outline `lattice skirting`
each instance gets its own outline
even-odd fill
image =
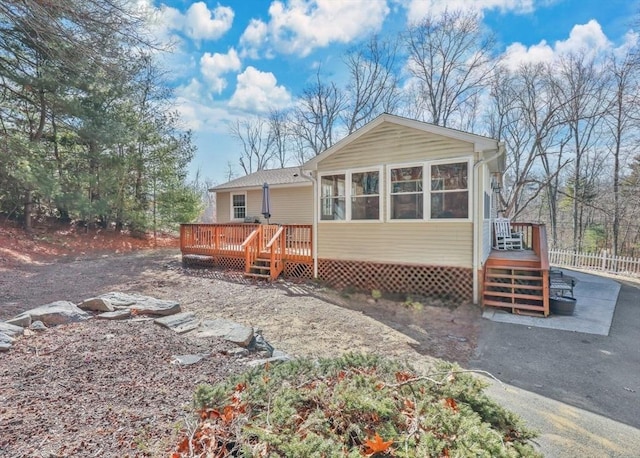
[[[182,260],[184,265],[190,267],[213,268],[224,270],[229,270],[243,272],[245,268],[245,261],[243,257],[221,256],[211,256],[184,254]],[[283,276],[287,278],[304,279],[313,279],[313,264],[286,261]]]
[[[459,302],[471,301],[473,293],[473,282],[472,269],[446,266],[408,265],[320,259],[318,263],[318,277],[333,288],[342,289],[350,287],[360,290],[369,291],[376,289],[386,293],[399,294],[411,294],[437,298]]]
[[[285,278],[304,279],[313,279],[313,264],[310,264],[286,261],[284,270],[283,274]]]
[[[223,270],[244,271],[244,258],[224,256],[185,255],[184,255],[182,258],[183,265],[190,267],[215,268]]]

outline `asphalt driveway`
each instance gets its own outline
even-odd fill
[[[608,335],[604,335],[501,322],[484,319],[475,356],[469,363],[472,368],[490,372],[503,382],[517,389],[518,393],[506,400],[509,404],[540,403],[543,398],[559,402],[545,409],[562,410],[563,406],[569,408],[577,423],[574,429],[580,431],[585,439],[589,436],[601,445],[608,438],[600,436],[610,426],[612,431],[625,430],[625,434],[611,442],[611,447],[571,454],[570,449],[562,448],[562,456],[640,456],[640,286],[622,281]],[[630,434],[632,443],[620,444]],[[540,411],[540,404],[537,408],[542,415],[557,413]],[[599,276],[595,281],[606,281]],[[585,424],[580,425],[582,415]],[[576,437],[576,444],[582,440]]]

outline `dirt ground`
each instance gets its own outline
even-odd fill
[[[0,230],[0,321],[25,310],[57,300],[78,301],[110,291],[130,292],[179,301],[183,310],[196,312],[201,318],[223,317],[260,329],[272,346],[293,356],[330,357],[349,351],[374,353],[404,359],[420,369],[428,368],[433,356],[465,364],[473,354],[479,328],[480,310],[472,305],[449,306],[439,303],[406,304],[386,299],[375,300],[368,295],[335,291],[310,283],[276,282],[272,284],[254,283],[235,273],[183,268],[179,252],[170,240],[161,243],[169,248],[148,249],[149,244],[116,237],[85,240],[93,235],[68,234],[66,248],[60,249],[54,235],[27,240]],[[124,322],[107,322],[95,320],[53,328],[16,340],[13,349],[0,357],[0,456],[166,456],[178,431],[188,423],[190,398],[197,383],[212,382],[244,369],[247,358],[226,355],[229,345],[219,341],[197,341],[187,335],[177,335],[144,319]],[[192,367],[171,364],[175,354],[209,353],[209,357]]]

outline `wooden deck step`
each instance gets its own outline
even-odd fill
[[[517,314],[516,310],[521,309],[536,312],[543,312],[543,306],[530,305],[522,304],[516,304],[508,302],[497,301],[485,300],[484,302],[485,306],[489,306],[503,308],[507,308],[512,309]]]
[[[543,285],[536,285],[520,283],[512,283],[490,282],[485,282],[485,287],[487,288],[494,287],[499,288],[518,289],[543,290]]]
[[[512,291],[510,292],[486,291],[485,292],[485,297],[489,296],[494,297],[501,297],[517,299],[536,300],[542,301],[542,295],[536,295],[517,293]]]

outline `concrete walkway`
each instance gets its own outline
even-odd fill
[[[570,316],[551,315],[545,318],[527,316],[514,314],[494,308],[488,308],[484,310],[483,317],[493,321],[507,323],[561,330],[580,332],[599,335],[608,335],[613,317],[620,288],[620,284],[612,279],[565,269],[562,271],[564,276],[575,279],[574,296],[577,300],[574,314]]]

